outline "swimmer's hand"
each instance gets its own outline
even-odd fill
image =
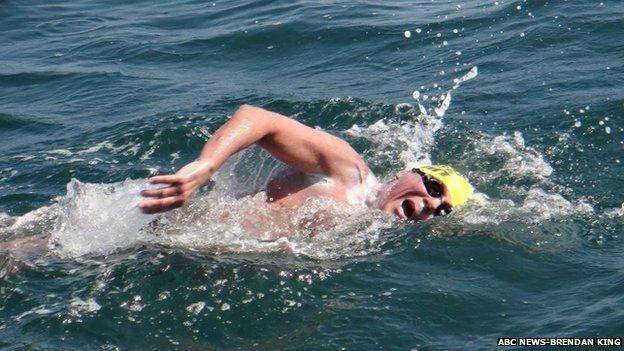
[[[157,189],[147,189],[142,191],[141,195],[145,198],[138,205],[142,212],[147,214],[165,212],[182,206],[188,202],[195,191],[211,177],[214,171],[209,163],[198,161],[194,161],[181,168],[177,173],[170,175],[154,176],[149,179],[150,183],[155,184],[167,184],[167,186]]]

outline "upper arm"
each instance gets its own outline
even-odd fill
[[[253,117],[265,119],[267,131],[266,135],[258,141],[259,145],[281,161],[304,172],[313,173],[323,173],[333,178],[347,182],[355,176],[360,177],[367,169],[365,163],[356,151],[345,141],[338,137],[323,131],[309,127],[295,120],[279,114],[258,108],[251,108],[254,109]]]

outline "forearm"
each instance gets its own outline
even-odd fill
[[[267,111],[245,105],[238,109],[229,121],[219,129],[205,145],[198,159],[186,165],[173,175],[163,175],[150,178],[151,184],[168,184],[165,188],[143,190],[142,194],[145,198],[139,205],[143,212],[148,213],[164,212],[181,206],[188,201],[194,192],[211,177],[228,158],[235,153],[258,141],[270,132],[271,121],[267,116]]]
[[[272,156],[290,166],[303,172],[314,173],[323,173],[329,176],[340,178],[349,177],[351,173],[344,174],[354,167],[364,169],[365,165],[357,153],[343,140],[325,132],[316,130],[283,115],[256,107],[243,105],[236,112],[228,122],[221,127],[205,145],[197,161],[213,173],[231,156],[237,152],[255,143],[269,152]]]
[[[271,130],[271,120],[267,115],[267,111],[247,105],[243,105],[234,113],[230,120],[217,130],[204,146],[197,160],[209,167],[212,173],[219,169],[224,162],[235,153],[244,149],[257,142],[269,134]]]

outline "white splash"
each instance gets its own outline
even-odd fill
[[[439,105],[433,109],[436,117],[441,118],[444,116],[447,110],[450,106],[451,98],[451,93],[449,90],[446,94],[441,96],[439,101]]]
[[[441,123],[436,119],[429,116],[421,116],[421,123],[412,121],[403,123],[383,120],[380,120],[366,127],[352,126],[346,133],[353,136],[365,138],[373,142],[373,149],[366,151],[366,159],[375,163],[381,163],[385,162],[400,163],[396,166],[403,167],[409,167],[426,164],[432,164],[429,155],[434,142],[434,133],[441,127]],[[412,110],[415,108],[410,105]]]
[[[463,83],[467,81],[475,78],[478,74],[478,67],[474,66],[463,76],[459,78],[453,80],[454,84],[453,88],[451,89],[455,90]]]
[[[525,213],[525,215],[533,221],[541,222],[556,216],[560,217],[565,216],[569,216],[575,214],[587,214],[593,212],[593,207],[589,204],[579,200],[575,205],[559,194],[552,194],[538,188],[531,188],[518,210]]]
[[[461,224],[478,225],[482,225],[486,224],[495,225],[499,225],[514,220],[519,221],[525,224],[540,224],[552,219],[565,217],[590,215],[594,213],[594,208],[588,203],[581,200],[577,200],[573,203],[557,193],[551,193],[538,187],[531,187],[525,194],[521,202],[517,203],[508,199],[493,199],[482,193],[478,193],[473,196],[467,208],[460,209],[462,215],[458,217]]]
[[[477,141],[475,153],[477,154],[495,155],[505,159],[502,171],[515,176],[527,176],[540,179],[544,179],[548,177],[552,174],[553,170],[552,166],[548,163],[540,152],[530,146],[526,146],[521,132],[515,131],[512,136],[506,135],[492,137],[484,135]]]
[[[96,184],[82,183],[73,178],[67,186],[67,195],[58,199],[56,224],[50,238],[50,248],[60,255],[76,257],[86,254],[107,254],[114,250],[136,244],[141,238],[140,229],[152,220],[153,216],[142,214],[136,206],[141,199],[140,191],[148,186],[147,181],[143,180],[136,181],[130,180],[115,184]]]
[[[190,314],[197,315],[206,307],[206,303],[202,301],[200,301],[189,305],[186,307],[186,311],[190,313]]]
[[[78,297],[74,297],[70,302],[69,307],[69,314],[73,316],[80,316],[84,313],[90,313],[95,312],[101,309],[101,307],[94,298],[88,298],[87,300],[83,300]]]
[[[416,100],[416,104],[402,103],[395,106],[395,117],[380,120],[366,127],[354,125],[346,131],[347,134],[356,137],[365,138],[373,142],[373,150],[367,151],[365,156],[374,163],[391,163],[401,167],[408,168],[431,164],[430,154],[435,142],[435,134],[443,125],[442,119],[451,105],[452,97],[451,91],[456,89],[464,82],[476,77],[479,69],[475,66],[460,78],[454,79],[454,85],[451,89],[439,96],[431,97],[431,101],[436,101],[437,105],[431,108],[431,113],[423,103],[430,98],[417,90],[412,91],[411,97]]]

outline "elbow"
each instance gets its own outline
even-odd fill
[[[273,116],[267,111],[262,108],[247,104],[243,104],[238,107],[233,116],[240,120],[252,121],[256,124],[270,124]]]
[[[260,135],[260,138],[265,136],[271,132],[274,120],[273,116],[267,111],[261,108],[247,104],[242,104],[237,109],[231,118],[232,122],[239,126],[239,127],[252,128],[257,135]]]
[[[239,106],[235,112],[235,114],[247,114],[252,113],[255,109],[256,111],[257,107],[247,104],[243,104]]]
[[[250,120],[252,115],[254,115],[254,111],[255,107],[252,106],[247,104],[241,104],[235,111],[231,116],[231,120]]]

